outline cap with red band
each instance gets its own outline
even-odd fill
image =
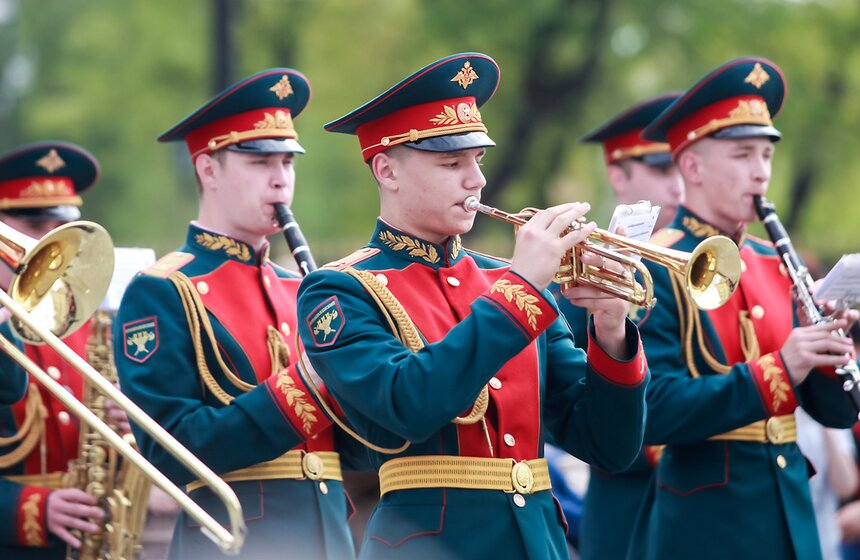
[[[342,117],[325,125],[327,131],[358,135],[364,161],[368,161],[375,155],[393,146],[403,144],[416,149],[432,151],[451,151],[496,145],[489,137],[479,109],[495,92],[499,82],[499,68],[489,56],[478,53],[462,53],[444,58],[418,71],[367,103]]]

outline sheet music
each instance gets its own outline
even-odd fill
[[[860,300],[860,253],[843,255],[817,288],[814,295],[815,299],[827,301],[835,300],[846,306],[852,305]]]
[[[613,212],[608,231],[614,233],[619,226],[623,227],[625,236],[640,241],[648,241],[652,234],[661,206],[652,205],[649,201],[640,201],[634,204],[619,204]],[[640,259],[639,255],[629,255],[633,258]]]
[[[154,250],[150,248],[130,248],[114,247],[115,264],[112,279],[100,309],[114,313],[117,311],[125,290],[136,274],[140,271],[150,266],[156,262],[156,255]]]

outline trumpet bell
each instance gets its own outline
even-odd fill
[[[713,310],[725,304],[734,292],[738,284],[741,273],[741,261],[737,247],[729,238],[722,236],[715,236],[705,240],[698,245],[690,255],[688,264],[685,268],[686,288],[688,293],[698,307],[703,310]]]
[[[18,266],[8,291],[9,295],[24,308],[33,319],[60,338],[68,336],[84,324],[98,308],[106,293],[111,279],[114,265],[114,252],[111,237],[103,227],[92,222],[79,221],[63,225],[51,231],[28,250]],[[13,318],[12,326],[17,336],[29,343],[36,344],[42,343],[42,339],[19,320]]]

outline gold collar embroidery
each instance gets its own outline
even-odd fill
[[[221,235],[213,234],[206,232],[195,234],[195,242],[207,249],[214,251],[222,251],[231,257],[236,258],[244,262],[251,261],[251,251],[248,245],[234,239]]]

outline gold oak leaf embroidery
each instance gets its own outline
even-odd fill
[[[526,313],[529,325],[535,330],[537,330],[536,317],[542,314],[542,310],[535,304],[539,301],[537,297],[528,293],[523,285],[513,284],[509,281],[504,279],[499,279],[491,288],[491,293],[500,292],[508,302],[513,302],[517,305],[518,309]]]
[[[429,121],[437,125],[450,125],[459,123],[459,119],[456,111],[454,107],[445,105],[443,108],[444,113],[440,113]]]
[[[224,236],[214,235],[207,233],[200,233],[195,236],[195,241],[202,246],[211,250],[224,250],[228,255],[236,257],[245,262],[251,259],[250,251],[246,245],[237,241]]]
[[[139,331],[127,338],[127,343],[129,346],[133,345],[136,347],[134,353],[135,356],[142,352],[146,352],[147,350],[146,346],[148,342],[155,339],[155,333],[148,331]]]
[[[757,361],[757,365],[762,368],[763,372],[762,376],[764,381],[768,383],[768,388],[773,396],[772,407],[774,410],[778,410],[780,405],[787,401],[790,387],[781,374],[784,370],[775,364],[775,359],[772,355],[768,354],[763,356]]]
[[[459,256],[462,246],[461,241],[459,236],[455,236],[451,246],[451,259],[455,259]]]
[[[439,255],[435,248],[431,245],[427,245],[406,236],[398,236],[389,231],[384,231],[379,233],[379,239],[388,246],[397,251],[408,250],[409,255],[415,257],[419,257],[432,264],[439,262]]]
[[[322,330],[323,334],[323,340],[324,342],[328,335],[335,331],[330,327],[331,323],[338,315],[337,311],[330,311],[318,320],[313,329],[314,334],[319,334]]]
[[[42,545],[41,528],[39,521],[41,494],[32,494],[27,498],[25,502],[21,507],[24,518],[22,525],[24,531],[27,544],[32,545]]]
[[[255,129],[280,129],[293,130],[293,124],[290,114],[284,111],[279,110],[274,113],[276,114],[265,113],[264,119],[255,123],[254,125]]]
[[[315,415],[316,407],[308,403],[305,397],[305,393],[296,387],[293,380],[289,375],[287,370],[283,370],[279,375],[276,383],[276,387],[281,390],[285,397],[288,405],[293,407],[295,414],[301,419],[304,432],[308,434],[312,434],[313,424],[318,421]]]
[[[682,222],[687,229],[697,237],[709,237],[719,234],[719,230],[713,226],[706,224],[691,216],[685,216]]]

